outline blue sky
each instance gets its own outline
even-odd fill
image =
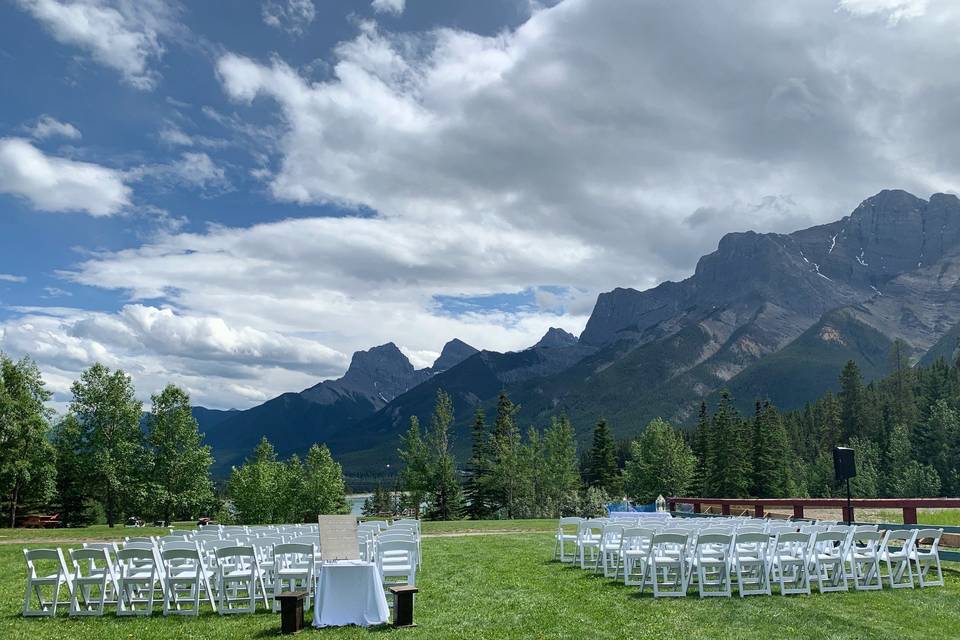
[[[860,200],[884,188],[903,187],[921,196],[956,190],[958,150],[955,121],[958,11],[939,0],[820,0],[774,3],[583,0],[536,2],[525,0],[263,0],[185,3],[174,0],[9,0],[0,9],[0,350],[37,359],[62,408],[72,380],[95,360],[130,371],[144,399],[170,381],[186,386],[198,404],[241,408],[342,373],[353,351],[394,340],[417,366],[428,366],[451,337],[495,350],[524,349],[554,325],[579,334],[598,293],[620,285],[644,288],[687,275],[726,231],[787,231],[847,215]]]

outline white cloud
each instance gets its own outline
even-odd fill
[[[57,212],[64,211],[84,211],[94,216],[105,216],[114,214],[130,204],[130,190],[125,184],[120,172],[96,164],[46,155],[26,140],[17,138],[0,138],[0,191],[25,198],[37,210]]]
[[[14,275],[12,274],[0,273],[0,281],[14,283],[21,283],[26,282],[27,278],[23,276]]]
[[[262,18],[266,25],[281,29],[295,35],[302,35],[315,18],[316,10],[312,0],[265,0],[262,6]]]
[[[376,13],[391,13],[395,15],[401,15],[405,8],[405,0],[372,0],[372,7]]]
[[[76,127],[69,123],[62,122],[48,115],[42,115],[34,126],[30,130],[33,138],[40,140],[56,136],[64,137],[69,139],[76,140],[81,138],[81,133]]]
[[[890,24],[896,24],[903,20],[921,17],[925,14],[929,5],[929,0],[840,0],[840,8],[854,15],[862,16],[879,15],[887,17]]]
[[[126,174],[127,179],[131,181],[151,180],[156,184],[166,188],[187,187],[204,191],[217,192],[229,189],[231,185],[226,176],[226,171],[204,152],[187,151],[182,153],[177,159],[168,163],[147,165],[142,165],[129,170]]]
[[[156,86],[160,75],[150,65],[164,54],[162,37],[174,32],[179,26],[176,21],[177,4],[163,0],[17,0],[20,6],[40,22],[58,42],[85,50],[95,61],[120,73],[127,84],[141,90],[150,90]]]
[[[237,112],[202,111],[259,152],[249,173],[267,182],[274,198],[308,207],[331,202],[345,207],[346,218],[297,218],[243,228],[213,227],[201,233],[165,233],[127,250],[94,254],[63,276],[81,284],[124,292],[141,305],[167,305],[175,317],[220,318],[230,327],[249,327],[278,336],[315,342],[343,354],[392,339],[422,364],[453,336],[481,348],[516,349],[531,345],[551,324],[579,333],[597,292],[617,286],[647,287],[691,272],[699,256],[715,248],[722,234],[734,230],[785,231],[844,216],[866,196],[894,186],[925,196],[936,190],[959,191],[960,133],[954,125],[960,51],[954,45],[958,22],[950,3],[929,1],[921,15],[913,5],[885,3],[879,12],[832,1],[679,3],[569,0],[537,10],[520,26],[489,37],[450,28],[415,34],[390,34],[371,22],[360,22],[357,36],[336,46],[323,81],[277,57],[261,60],[226,52],[216,64],[224,92],[238,103]],[[251,355],[243,364],[209,356],[202,361],[135,337],[127,347],[107,338],[73,345],[62,320],[30,320],[52,344],[130,361],[148,378],[180,371],[217,406],[248,405],[260,394],[297,388],[316,375],[282,358]],[[520,293],[533,291],[529,307],[452,313],[436,297]],[[113,319],[127,329],[106,333],[120,337],[137,325],[125,317]],[[244,122],[245,103],[256,100],[256,117]],[[261,111],[274,105],[277,118],[264,124]]]

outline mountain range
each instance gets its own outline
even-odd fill
[[[438,387],[451,394],[457,418],[455,448],[462,457],[469,448],[469,427],[476,407],[491,411],[502,389],[520,406],[520,424],[543,426],[551,415],[566,413],[584,442],[598,417],[605,416],[618,437],[636,436],[650,419],[661,416],[681,425],[690,424],[702,399],[711,399],[721,389],[729,389],[746,410],[758,397],[790,410],[836,387],[839,370],[847,360],[855,360],[869,380],[889,371],[891,344],[902,339],[913,363],[954,356],[960,332],[960,203],[954,195],[935,194],[927,201],[900,190],[885,190],[866,200],[841,220],[788,234],[744,232],[724,235],[716,251],[700,258],[691,277],[643,291],[621,287],[600,295],[580,337],[551,328],[535,346],[516,352],[479,351],[459,340],[450,341],[432,367],[417,370],[393,343],[355,353],[346,375],[296,393],[287,393],[246,411],[216,411],[196,407],[195,414],[214,452],[220,474],[241,461],[263,434],[269,437],[281,455],[302,451],[313,442],[326,442],[350,476],[390,475],[388,465],[395,463],[398,440],[413,414],[428,421]]]

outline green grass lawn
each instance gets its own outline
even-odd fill
[[[951,567],[946,572],[947,587],[942,588],[784,597],[780,596],[702,600],[692,595],[680,600],[653,600],[648,589],[641,597],[635,589],[551,561],[553,521],[481,522],[477,523],[424,523],[424,533],[525,529],[513,534],[429,537],[423,541],[424,561],[418,577],[417,628],[407,630],[351,628],[306,632],[307,637],[340,639],[388,636],[411,639],[456,638],[496,639],[503,638],[731,638],[960,638],[960,574]],[[0,549],[0,638],[77,639],[257,638],[277,635],[280,616],[263,612],[257,615],[221,617],[211,612],[194,618],[117,619],[110,613],[103,619],[67,619],[65,608],[56,620],[23,619],[20,615],[24,584],[24,568],[20,544],[1,544]],[[43,532],[48,547],[56,538],[78,540],[112,533],[97,529]]]

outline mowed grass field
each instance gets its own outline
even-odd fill
[[[745,639],[750,638],[960,638],[960,570],[946,564],[946,587],[918,590],[840,593],[701,600],[692,593],[685,599],[653,599],[648,588],[642,596],[638,590],[550,560],[553,548],[554,521],[497,521],[481,522],[424,523],[423,564],[418,577],[417,628],[397,630],[390,627],[308,630],[298,637],[431,639],[436,638],[498,639],[503,638],[667,638],[679,640],[689,638]],[[279,634],[279,615],[266,613],[220,617],[209,610],[198,618],[164,617],[158,613],[147,619],[117,619],[111,611],[103,618],[67,619],[65,606],[56,619],[22,619],[21,606],[25,582],[21,540],[31,536],[39,540],[30,547],[73,546],[80,540],[119,538],[130,531],[95,528],[52,531],[3,531],[0,540],[0,638],[59,639],[228,639],[273,637]]]

